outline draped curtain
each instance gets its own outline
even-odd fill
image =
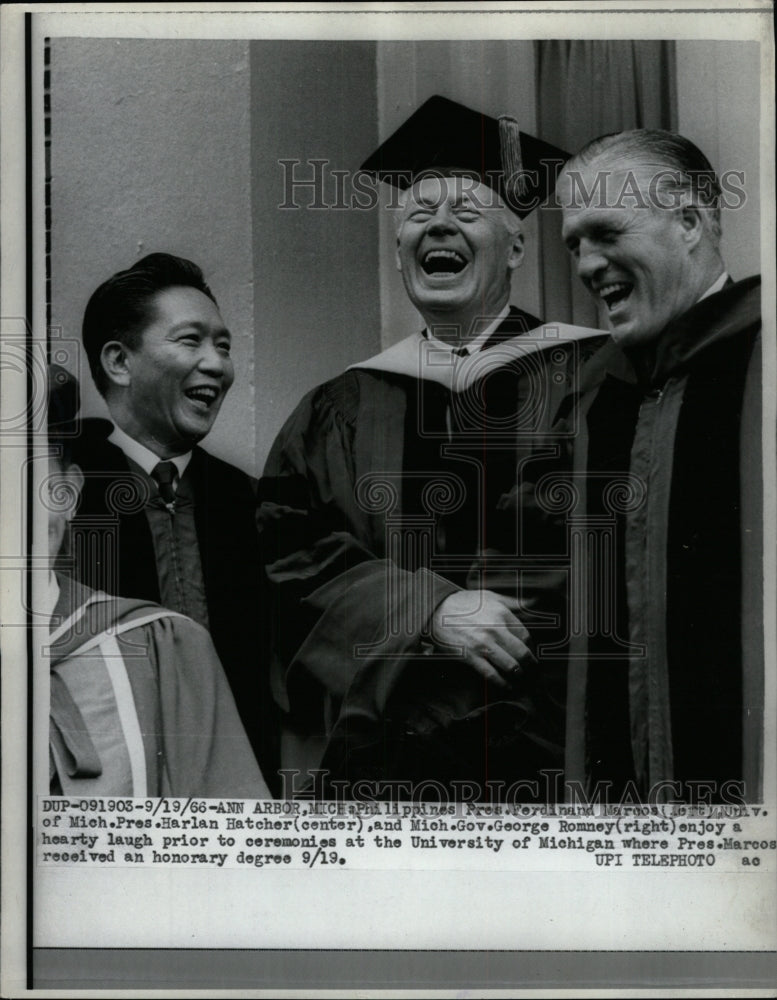
[[[635,128],[676,129],[677,116],[675,43],[663,41],[540,41],[535,43],[537,86],[537,135],[573,154],[589,140],[606,133]],[[546,318],[588,326],[606,326],[595,305],[573,272],[567,253],[560,240],[561,217],[558,207],[540,211],[540,243],[542,259],[542,315]]]

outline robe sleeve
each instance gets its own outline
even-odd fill
[[[438,603],[460,588],[428,570],[404,571],[385,555],[384,519],[371,516],[358,504],[355,487],[360,469],[355,456],[355,425],[359,410],[359,381],[352,373],[348,373],[306,397],[281,431],[272,450],[260,485],[258,523],[269,584],[274,653],[273,684],[275,699],[296,730],[327,737],[350,717],[377,721],[392,690],[413,657],[422,653],[429,620]]]
[[[516,613],[530,633],[540,659],[562,660],[568,656],[570,574],[572,570],[569,531],[574,496],[585,489],[574,459],[587,449],[586,413],[596,390],[611,369],[627,371],[625,360],[607,337],[601,336],[575,344],[566,353],[563,367],[545,376],[547,424],[541,422],[535,435],[516,449],[515,479],[499,494],[497,502],[488,513],[488,545],[472,563],[467,586],[493,591],[519,600]],[[517,399],[522,388],[519,382],[514,394]]]
[[[166,776],[163,780],[163,794],[175,796],[254,798],[269,798],[270,794],[247,738],[222,667],[207,631],[189,619],[176,617],[160,619],[149,626],[151,652],[158,666],[162,742]]]

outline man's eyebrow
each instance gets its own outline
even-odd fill
[[[598,237],[613,232],[619,232],[625,228],[625,221],[619,217],[609,215],[605,218],[588,217],[581,220],[574,218],[563,223],[561,233],[563,239],[576,238],[581,231],[585,236]]]
[[[465,192],[455,197],[452,203],[452,208],[465,208],[475,210],[479,210],[484,206],[477,197],[467,192]]]
[[[478,210],[481,206],[477,199],[465,192],[449,199],[436,195],[431,194],[426,196],[421,196],[413,197],[408,203],[411,212],[414,208],[424,210],[438,208],[448,199],[451,209],[467,209]]]
[[[185,320],[173,325],[170,329],[170,333],[176,333],[186,329],[194,329],[202,333],[210,332],[211,329],[209,325],[197,320]],[[231,342],[232,337],[231,332],[225,327],[219,327],[213,331],[213,335],[217,337],[222,337],[226,336]]]
[[[624,227],[620,219],[608,217],[607,219],[597,220],[593,221],[588,230],[594,235],[597,236],[605,235],[612,232],[618,232]]]

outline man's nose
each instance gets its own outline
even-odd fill
[[[434,215],[430,220],[427,226],[427,230],[430,234],[455,232],[456,227],[454,217],[445,204],[438,208]]]
[[[608,262],[601,250],[594,242],[584,239],[579,243],[576,261],[577,272],[580,278],[584,279],[593,277],[599,271],[606,267]]]
[[[232,363],[230,358],[217,348],[213,341],[204,338],[201,344],[198,362],[198,368],[202,371],[217,376],[223,376],[228,374],[231,369]]]

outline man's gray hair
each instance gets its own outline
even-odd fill
[[[657,190],[676,196],[681,193],[690,194],[692,204],[700,208],[708,230],[716,245],[721,237],[720,204],[722,193],[718,177],[704,153],[692,142],[678,133],[655,129],[637,129],[603,135],[587,143],[564,167],[564,173],[574,172],[576,168],[587,166],[604,155],[627,157],[640,164],[657,168]]]

